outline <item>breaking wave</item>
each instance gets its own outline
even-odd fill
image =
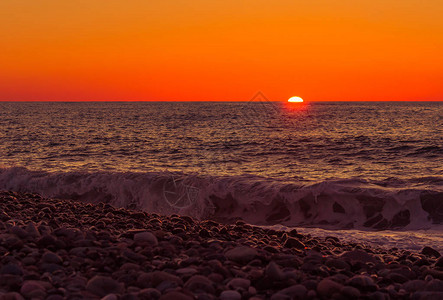
[[[349,229],[354,228],[370,230],[397,229],[426,229],[443,224],[443,177],[429,177],[404,180],[389,178],[382,181],[370,181],[359,178],[316,182],[298,182],[252,176],[226,176],[216,177],[164,172],[139,173],[97,172],[78,172],[52,173],[44,171],[31,171],[24,168],[0,168],[0,189],[41,194],[45,197],[76,200],[95,203],[105,202],[115,206],[147,211],[152,213],[188,215],[200,219],[211,219],[223,222],[231,222],[240,219],[252,224],[261,225],[269,225],[282,224],[287,226],[316,227],[330,229]]]

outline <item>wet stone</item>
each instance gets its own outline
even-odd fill
[[[134,234],[134,241],[139,244],[147,244],[155,246],[158,245],[158,241],[155,235],[154,235],[150,232],[142,232]]]
[[[189,279],[185,284],[184,287],[194,292],[201,291],[203,291],[212,294],[216,291],[215,290],[212,283],[209,279],[204,276],[200,275],[195,275]]]
[[[288,248],[305,249],[305,244],[300,241],[296,238],[288,238],[284,244],[284,246]]]
[[[275,262],[271,261],[267,266],[265,270],[265,273],[268,278],[273,281],[278,281],[283,280],[285,279],[285,275],[278,265]]]
[[[241,300],[242,297],[240,293],[236,291],[232,290],[224,290],[220,295],[220,299],[223,300]]]
[[[282,294],[288,296],[292,299],[305,299],[306,295],[308,291],[306,287],[300,284],[295,284],[297,285],[294,285],[279,291],[278,294]]]
[[[227,287],[230,289],[237,290],[239,289],[244,290],[248,290],[248,287],[249,289],[251,283],[249,279],[239,278],[234,278],[227,283]]]
[[[46,263],[62,264],[62,260],[59,255],[56,254],[52,252],[47,252],[43,254],[41,260]]]
[[[341,291],[342,287],[342,285],[336,282],[329,279],[324,279],[320,281],[317,287],[317,293],[323,297],[330,297],[335,293],[337,293]]]
[[[350,286],[344,286],[341,290],[341,294],[342,294],[350,299],[357,299],[359,298],[361,294],[359,290],[357,288]]]
[[[15,264],[9,264],[2,266],[0,270],[0,274],[18,275],[20,276],[23,275],[23,269],[19,266]]]
[[[438,251],[430,247],[427,246],[422,249],[421,253],[427,256],[439,258],[441,255]]]
[[[339,258],[344,259],[350,261],[356,261],[366,263],[370,262],[374,263],[378,262],[377,258],[373,255],[362,250],[359,249],[355,249],[357,250],[348,251],[339,256],[341,257]]]
[[[376,285],[375,285],[374,281],[371,277],[363,275],[356,275],[348,280],[347,284],[355,287],[359,289],[360,290],[365,290],[372,291],[377,289]]]
[[[233,261],[240,263],[247,263],[249,262],[257,256],[257,251],[253,248],[244,246],[240,246],[229,250],[225,253],[226,258]]]
[[[97,296],[103,297],[111,293],[122,293],[123,291],[123,285],[112,279],[113,278],[98,275],[93,277],[93,278],[89,280],[86,286],[86,290]]]

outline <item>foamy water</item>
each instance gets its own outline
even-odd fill
[[[393,230],[375,231],[351,230],[330,230],[318,228],[297,228],[298,232],[304,235],[311,235],[318,238],[337,237],[343,242],[349,242],[362,244],[374,247],[382,248],[388,250],[394,248],[415,251],[419,251],[425,247],[431,247],[440,252],[441,254],[443,251],[443,226],[437,226],[433,228],[435,229],[407,231],[403,230],[391,231]],[[280,225],[276,225],[272,226],[267,226],[267,228],[271,228],[277,230],[290,230],[293,228]]]

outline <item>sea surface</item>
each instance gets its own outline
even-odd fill
[[[95,202],[104,201],[118,206],[166,214],[175,213],[226,222],[242,219],[250,223],[265,226],[275,225],[319,228],[323,230],[404,231],[431,230],[438,233],[443,223],[443,102],[322,102],[290,105],[285,103],[249,101],[245,102],[27,102],[0,102],[0,189],[40,193],[44,196]]]

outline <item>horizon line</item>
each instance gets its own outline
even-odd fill
[[[0,102],[283,102],[287,103],[287,100],[269,100],[269,99],[262,101],[257,101],[251,99],[247,100],[0,100]],[[443,102],[443,99],[439,100],[314,100],[308,101],[306,100],[302,103],[323,102]]]

